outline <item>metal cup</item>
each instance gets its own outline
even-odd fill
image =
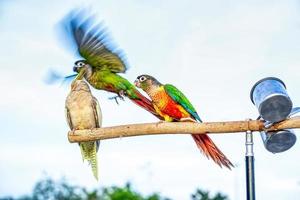
[[[250,96],[252,101],[258,109],[259,112],[262,118],[265,120],[273,123],[281,121],[287,118],[291,111],[293,106],[292,102],[286,91],[286,87],[284,83],[280,79],[273,77],[267,77],[257,82],[252,88]]]
[[[260,131],[262,139],[264,143],[265,148],[269,151],[273,153],[280,153],[285,151],[291,148],[295,143],[297,138],[296,137],[293,130],[289,129],[285,129],[283,130],[266,132],[262,131],[261,133]]]

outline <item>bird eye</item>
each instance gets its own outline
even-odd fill
[[[77,65],[79,67],[83,67],[84,65],[84,63],[80,62],[78,62]]]
[[[142,82],[146,80],[146,77],[143,76],[138,79]]]

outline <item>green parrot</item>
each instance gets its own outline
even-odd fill
[[[81,80],[74,80],[71,85],[71,90],[66,99],[65,106],[66,119],[71,130],[90,129],[97,128],[101,127],[102,121],[102,116],[100,107],[98,102],[96,98],[92,96],[90,89],[88,85],[85,81]],[[80,142],[79,144],[83,160],[87,160],[91,166],[94,177],[98,180],[98,169],[97,152],[99,148],[100,141],[93,142]]]
[[[178,89],[174,86],[170,84],[162,84],[157,80],[153,77],[149,75],[139,75],[135,81],[135,85],[145,91],[149,95],[153,102],[155,109],[160,116],[164,118],[164,120],[169,122],[178,121],[189,121],[202,122],[196,110],[186,96]],[[234,166],[230,161],[219,149],[210,138],[207,134],[191,134],[197,146],[207,157],[212,159],[216,163],[220,166],[224,166],[230,169]]]
[[[99,90],[103,90],[117,94],[115,98],[116,102],[118,97],[123,100],[123,96],[127,97],[135,103],[159,118],[161,117],[156,112],[151,101],[140,93],[133,84],[132,84],[126,79],[119,75],[118,73],[125,73],[128,68],[128,65],[125,60],[123,53],[113,45],[108,33],[102,25],[94,26],[92,17],[85,17],[85,10],[75,10],[66,16],[62,21],[63,32],[66,39],[67,40],[71,38],[73,46],[75,46],[76,50],[83,59],[75,62],[75,66],[73,67],[73,71],[78,73],[76,79],[79,80],[84,78],[92,87]]]

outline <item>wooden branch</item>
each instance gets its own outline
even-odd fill
[[[76,142],[80,142],[100,140],[116,138],[125,137],[145,135],[173,134],[195,134],[214,133],[218,134],[229,133],[244,132],[248,130],[252,131],[273,130],[277,130],[293,128],[300,128],[300,117],[294,117],[278,123],[267,129],[265,129],[263,122],[259,120],[241,121],[219,122],[193,123],[195,122],[167,122],[151,123],[137,124],[125,125],[92,129],[69,131],[68,138],[71,143]]]

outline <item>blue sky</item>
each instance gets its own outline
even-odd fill
[[[62,46],[56,36],[55,26],[62,17],[73,8],[80,6],[90,6],[97,15],[100,22],[102,19],[111,32],[115,41],[125,52],[131,67],[124,76],[133,82],[138,75],[145,73],[153,75],[163,83],[172,83],[182,90],[195,106],[204,121],[240,120],[257,117],[257,112],[248,95],[252,86],[257,80],[266,76],[277,76],[286,82],[289,94],[296,106],[300,104],[299,88],[300,22],[299,1],[220,1],[140,1],[134,0],[114,1],[44,1],[22,0],[9,1],[1,0],[0,4],[1,82],[0,119],[1,123],[0,158],[0,195],[21,195],[30,192],[34,183],[46,173],[55,178],[66,176],[71,182],[91,188],[112,185],[120,185],[130,180],[136,189],[144,193],[157,191],[176,200],[187,200],[197,186],[214,192],[221,191],[229,195],[230,199],[244,199],[245,194],[244,161],[244,134],[212,135],[213,140],[238,167],[232,171],[220,168],[200,154],[189,135],[136,137],[102,141],[98,156],[100,163],[100,182],[95,181],[88,166],[82,162],[78,145],[68,143],[67,136],[68,127],[64,117],[64,102],[69,90],[68,86],[46,85],[43,80],[49,68],[54,68],[64,74],[70,74],[74,61],[78,58]],[[290,151],[274,155],[264,149],[259,135],[255,133],[256,189],[258,199],[296,199],[300,193],[300,163],[297,159],[300,153],[299,141]],[[110,126],[129,123],[154,122],[158,120],[127,100],[119,105],[107,98],[113,95],[106,92],[93,90],[94,95],[99,99],[104,117],[102,126]]]

